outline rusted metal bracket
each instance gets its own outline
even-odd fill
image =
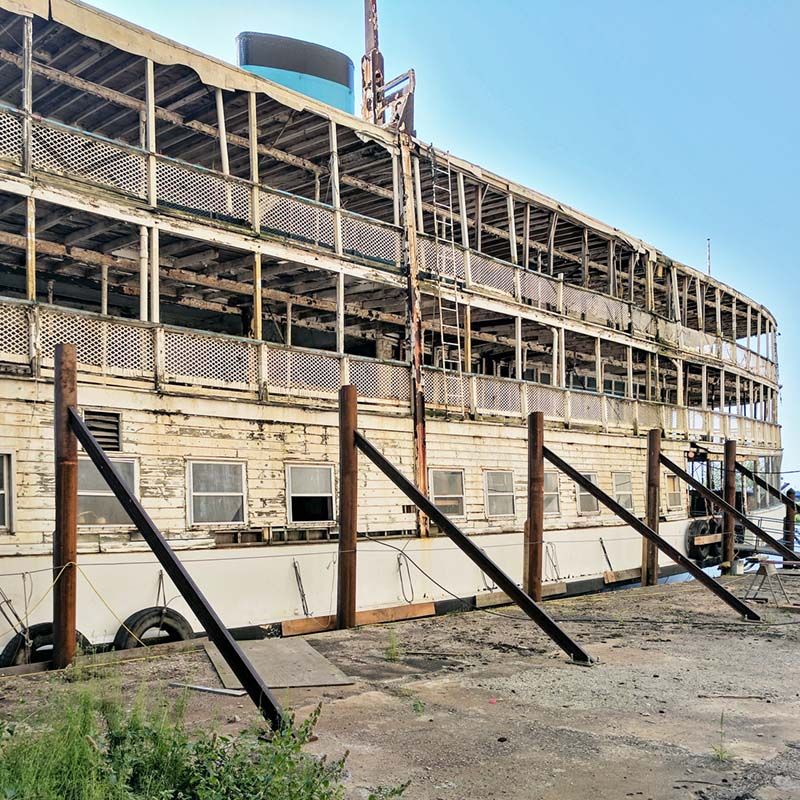
[[[161,564],[239,681],[261,713],[276,731],[283,723],[283,711],[279,703],[215,612],[175,553],[135,496],[127,486],[106,454],[74,407],[69,407],[69,424],[85,451]]]
[[[771,547],[784,558],[792,561],[796,559],[797,555],[785,545],[768,534],[745,515],[698,481],[661,453],[660,462],[668,469],[688,484],[707,500],[716,505],[723,511],[739,521],[744,527]]]
[[[356,445],[389,479],[399,489],[431,520],[488,576],[565,652],[576,662],[590,664],[595,660],[578,644],[523,590],[482,550],[443,513],[410,481],[364,436],[356,431],[355,436]]]
[[[681,566],[720,599],[745,618],[752,621],[758,621],[762,618],[752,609],[708,575],[693,562],[643,522],[609,496],[577,470],[546,447],[544,447],[544,457],[552,464],[613,512],[619,518],[647,539],[672,560]],[[664,464],[665,458],[662,454],[661,459]]]

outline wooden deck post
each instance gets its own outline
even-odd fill
[[[55,396],[54,419],[55,463],[55,525],[53,543],[53,564],[55,584],[53,591],[53,667],[65,668],[74,661],[76,646],[77,530],[77,485],[78,477],[77,440],[69,424],[69,408],[77,406],[76,365],[76,350],[73,344],[57,344],[55,350]]]
[[[543,548],[544,496],[544,461],[543,452],[544,416],[543,412],[532,412],[528,418],[528,500],[524,542],[523,587],[526,593],[536,602],[542,602]]]
[[[784,543],[790,550],[794,551],[795,537],[795,527],[796,507],[794,503],[787,503],[785,505],[785,512],[783,528],[784,530]],[[797,565],[784,563],[784,569],[794,569]]]
[[[659,529],[660,507],[660,468],[661,430],[657,428],[649,431],[648,436],[647,463],[647,505],[646,510],[648,527],[657,533]],[[658,580],[658,551],[655,545],[644,539],[642,553],[641,585],[646,586],[656,585]]]
[[[346,385],[341,387],[339,394],[339,434],[340,460],[338,569],[337,615],[337,628],[353,628],[356,623],[356,573],[357,517],[358,500],[357,496],[358,462],[355,435],[357,428],[357,395],[355,385]]]
[[[725,440],[724,451],[724,499],[731,506],[736,507],[736,440]],[[732,515],[726,512],[723,516],[722,574],[730,574],[734,558],[735,542],[735,521]]]

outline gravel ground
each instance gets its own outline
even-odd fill
[[[495,609],[501,614],[467,613],[308,636],[308,641],[355,680],[351,686],[278,691],[279,699],[301,717],[322,701],[323,711],[312,750],[335,757],[349,750],[348,798],[365,798],[372,787],[411,781],[405,796],[411,800],[449,800],[501,798],[555,800],[597,798],[696,798],[700,800],[800,800],[800,613],[762,608],[767,624],[745,623],[696,583],[684,583],[547,602],[547,610],[600,662],[590,668],[573,664],[528,620],[513,608]],[[220,685],[216,673],[202,650],[87,670],[131,698],[160,685],[166,694],[178,695],[168,682]],[[258,720],[247,699],[192,693],[188,701],[189,725],[231,732]],[[57,677],[44,675],[0,680],[0,716],[16,717],[45,699]],[[725,582],[741,596],[750,578],[729,578]],[[800,577],[787,580],[799,602]]]

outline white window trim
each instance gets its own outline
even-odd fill
[[[545,511],[544,514],[549,517],[556,517],[561,515],[560,486],[560,480],[558,471],[554,470],[545,470],[543,475],[554,475],[556,478],[556,492],[548,492],[543,488],[543,497],[551,496],[555,496],[557,500],[557,505],[558,507],[556,511]],[[546,477],[545,479],[545,488],[546,486]]]
[[[8,464],[8,472],[6,478],[3,501],[5,503],[6,519],[5,525],[0,525],[0,535],[13,535],[15,531],[15,519],[16,503],[15,486],[16,464],[16,455],[14,451],[0,451],[0,458]]]
[[[110,453],[108,457],[112,464],[123,462],[133,464],[134,471],[133,482],[133,492],[135,497],[140,498],[140,483],[139,458],[115,453]],[[78,527],[85,529],[100,529],[127,530],[136,527],[131,520],[121,523],[113,523],[93,524],[80,522],[80,512],[78,518]],[[100,491],[77,490],[78,497],[83,496],[98,497],[115,496],[109,486],[105,489]],[[91,458],[87,456],[79,456],[78,462],[91,462]]]
[[[679,477],[675,475],[671,475],[667,474],[665,477],[665,493],[664,491],[666,507],[668,511],[679,511],[684,508],[685,500],[685,491]],[[674,479],[678,487],[677,492],[670,492],[668,487],[671,479]],[[676,504],[670,504],[670,494],[678,494],[680,497],[680,501]]]
[[[211,459],[194,458],[186,460],[186,512],[188,525],[193,528],[242,528],[248,526],[248,502],[246,461],[234,459]],[[192,477],[192,468],[194,464],[225,465],[237,465],[241,468],[242,482],[242,492],[203,492],[195,493],[193,489]],[[229,496],[242,497],[243,507],[243,517],[242,521],[218,522],[212,522],[194,521],[193,514],[193,499],[195,495],[200,497],[207,496]]]
[[[612,485],[614,493],[614,497],[615,501],[631,512],[635,513],[636,504],[635,499],[635,495],[633,489],[633,475],[632,471],[624,470],[618,470],[613,472],[612,473]],[[616,479],[618,475],[627,475],[630,483],[630,491],[622,492],[618,491]],[[629,494],[631,499],[631,504],[629,508],[623,505],[619,498],[624,494]]]
[[[297,528],[323,528],[336,527],[338,524],[336,498],[337,490],[335,465],[330,462],[285,462],[286,503],[287,525]],[[318,493],[293,493],[291,483],[291,473],[293,467],[302,467],[325,468],[331,472],[331,491],[330,495]],[[332,519],[317,521],[293,521],[292,516],[292,497],[326,497],[331,496]]]
[[[433,474],[436,472],[455,472],[461,474],[462,491],[461,495],[438,495],[444,499],[461,497],[463,513],[459,515],[453,515],[451,519],[466,519],[467,514],[465,473],[463,468],[440,466],[436,467],[429,467],[429,476],[428,474],[430,499],[435,505],[436,501],[436,496],[433,490]]]
[[[595,516],[600,515],[601,511],[599,501],[587,492],[576,482],[575,484],[576,490],[576,500],[577,512],[579,516]],[[588,511],[581,510],[581,496],[584,495],[590,497],[598,507],[594,510]],[[580,473],[594,484],[599,486],[598,480],[596,472],[582,472]]]
[[[484,498],[486,515],[487,519],[504,518],[512,518],[516,516],[517,505],[513,470],[509,469],[495,468],[490,469],[484,469]],[[503,473],[511,475],[511,492],[495,492],[491,493],[491,497],[505,497],[510,496],[512,500],[512,512],[504,514],[490,513],[489,506],[489,501],[490,495],[488,481],[488,477],[490,473]],[[462,474],[462,486],[464,485]]]

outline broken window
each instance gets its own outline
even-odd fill
[[[578,510],[579,514],[587,514],[599,512],[598,500],[581,486],[576,484],[578,504]],[[597,481],[596,473],[583,473],[583,477],[596,485]]]
[[[515,500],[514,493],[513,472],[504,470],[485,471],[486,512],[488,517],[513,516],[515,512]]]
[[[465,513],[464,488],[464,475],[462,470],[432,469],[430,473],[431,483],[431,491],[434,504],[446,515],[454,517],[463,517]]]
[[[243,462],[189,462],[189,500],[190,524],[230,524],[243,523],[245,519],[245,466]]]
[[[334,502],[333,497],[334,477],[332,465],[289,465],[287,469],[287,494],[289,498],[288,510],[290,523],[317,523],[334,521]]]
[[[91,460],[87,458],[80,458],[78,466],[78,524],[86,526],[128,526],[132,524],[128,515],[114,495],[112,491]],[[138,465],[134,459],[112,458],[111,461],[127,486],[134,495],[138,495]]]

